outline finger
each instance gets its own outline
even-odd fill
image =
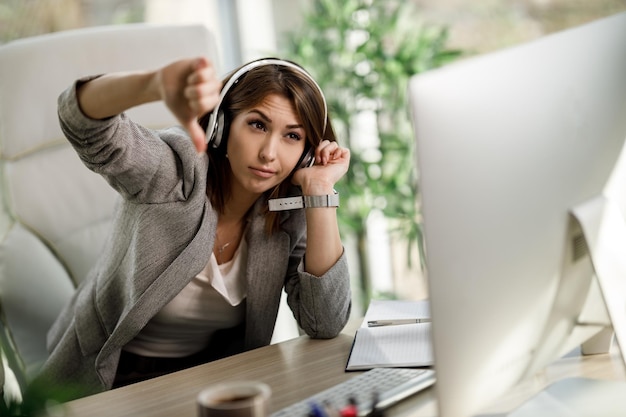
[[[193,68],[195,71],[200,70],[208,68],[213,68],[212,62],[207,58],[203,56],[201,56],[194,60],[193,64],[192,62]]]
[[[342,150],[341,152],[341,147],[340,147],[337,145],[333,147],[327,147],[326,146],[325,151],[330,159],[337,159],[337,157],[340,157]]]
[[[323,140],[323,141],[319,143],[315,150],[315,163],[318,164],[323,164],[322,154],[323,150],[330,142],[327,140]]]
[[[193,70],[187,77],[187,84],[190,85],[198,84],[209,81],[217,80],[215,69],[207,60],[199,62],[192,64]]]
[[[346,171],[349,166],[350,154],[348,149],[339,147],[331,153],[327,162],[326,166],[332,165],[336,165],[343,166]]]
[[[336,142],[332,142],[328,140],[325,140],[321,141],[317,148],[317,149],[321,151],[322,150],[327,147],[333,144],[336,144]]]
[[[187,102],[190,109],[198,116],[213,110],[218,101],[222,82],[218,80],[212,80],[202,83],[188,86],[184,89],[183,94]]]
[[[348,167],[350,163],[350,156],[351,158],[350,150],[347,148],[342,148],[341,154],[339,158],[342,162],[344,162]]]
[[[339,147],[333,152],[332,157],[332,159],[337,160],[345,158],[349,156],[349,150],[346,148]]]
[[[316,162],[317,162],[323,165],[327,164],[333,152],[338,148],[338,144],[335,142],[331,142],[326,140],[321,142],[316,151],[317,158]]]
[[[206,96],[201,97],[198,99],[188,101],[188,104],[192,111],[198,116],[202,115],[213,110],[217,104],[219,97],[218,93],[214,93],[214,94]]]
[[[221,82],[214,80],[206,81],[202,83],[189,85],[184,89],[183,93],[186,98],[190,100],[198,99],[207,96],[218,95],[221,87]]]

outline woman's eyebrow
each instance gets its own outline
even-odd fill
[[[248,112],[250,113],[255,113],[268,123],[272,123],[272,121],[270,117],[265,114],[265,113],[258,109],[253,109]],[[286,126],[287,128],[292,129],[299,129],[303,128],[302,124],[291,124]]]
[[[255,113],[259,116],[265,121],[270,123],[273,121],[267,115],[260,110],[256,109],[252,109],[248,112],[251,113]]]

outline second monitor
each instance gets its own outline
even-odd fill
[[[467,60],[414,77],[409,86],[416,138],[427,268],[433,325],[433,337],[440,417],[468,417],[554,359],[613,325],[621,348],[626,349],[626,265],[626,177],[624,143],[626,136],[626,12],[507,50]]]

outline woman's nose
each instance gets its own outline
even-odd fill
[[[268,134],[265,139],[259,151],[259,158],[264,161],[269,162],[276,160],[277,151],[277,147],[279,142],[279,138],[274,137],[274,135]]]

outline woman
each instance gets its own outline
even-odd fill
[[[40,377],[62,384],[80,384],[87,395],[269,344],[276,319],[282,288],[288,293],[288,303],[300,327],[313,338],[333,338],[343,329],[351,310],[349,276],[338,229],[333,186],[348,170],[350,151],[337,145],[322,93],[308,74],[297,65],[276,60],[254,62],[242,68],[224,91],[211,63],[204,58],[184,59],[154,71],[119,73],[80,79],[59,97],[59,116],[63,131],[87,167],[103,176],[123,197],[116,211],[112,233],[100,259],[48,333],[49,356]],[[182,125],[157,132],[132,122],[124,112],[132,107],[162,99]],[[294,201],[281,199],[302,194],[307,208],[284,211],[268,211],[268,201]],[[310,154],[313,166],[301,160]],[[209,129],[210,144],[205,141],[205,129]]]

